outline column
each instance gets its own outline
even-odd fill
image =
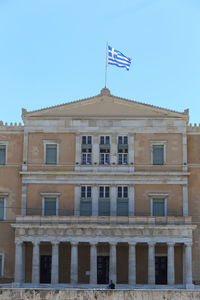
[[[117,138],[116,134],[112,134],[111,137],[111,141],[110,141],[111,143],[110,148],[111,146],[110,151],[111,151],[110,154],[110,163],[113,164],[117,164],[117,144],[118,146]]]
[[[148,284],[155,284],[155,243],[148,243]]]
[[[77,163],[81,164],[81,158],[82,160],[81,155],[81,137],[79,133],[77,134],[76,135],[76,152],[75,163]]]
[[[59,243],[57,242],[53,243],[52,244],[52,257],[51,274],[51,282],[52,284],[56,284],[58,283],[59,273]]]
[[[183,206],[183,216],[188,216],[188,186],[189,185],[185,184],[182,186],[182,190]]]
[[[72,242],[71,245],[71,280],[70,280],[72,284],[76,284],[78,281],[78,243]]]
[[[183,132],[182,137],[183,153],[183,166],[182,170],[184,171],[187,171],[187,135],[188,134],[184,133]]]
[[[23,183],[23,179],[22,178],[22,183],[21,198],[21,212],[22,216],[25,216],[26,214],[26,207],[27,191],[27,184]]]
[[[135,200],[134,202],[135,194],[135,187],[134,185],[130,185],[129,188],[129,216],[134,216],[134,204]]]
[[[97,284],[97,247],[96,243],[90,243],[90,284]]]
[[[129,164],[133,163],[134,164],[134,138],[134,134],[129,134],[128,139],[129,137]],[[132,166],[134,172],[134,165],[133,165]]]
[[[136,243],[129,243],[129,270],[128,279],[128,283],[132,285],[136,284]]]
[[[22,283],[23,274],[22,270],[23,271],[22,255],[23,253],[22,244],[21,240],[19,243],[17,240],[16,244],[15,257],[15,283]]]
[[[40,253],[39,244],[37,241],[33,243],[33,247],[32,262],[32,283],[37,284],[41,283],[40,282]]]
[[[167,275],[168,273],[168,285],[173,285],[175,284],[175,280],[174,263],[174,243],[168,243],[168,270]]]
[[[192,280],[192,243],[186,243],[185,246],[185,263],[186,279],[185,277],[186,283],[186,288],[191,288],[193,287]]]
[[[110,208],[111,216],[116,216],[117,214],[117,186],[112,185],[111,188]]]
[[[99,137],[96,135],[94,135],[93,138],[92,154],[93,159],[92,160],[93,164],[97,164],[98,166],[99,162]]]
[[[109,266],[109,280],[111,280],[116,284],[117,277],[116,274],[116,243],[111,243],[110,245],[110,249]]]
[[[98,187],[97,185],[93,185],[92,188],[92,216],[98,216],[98,204],[99,194]]]
[[[80,216],[80,185],[75,185],[74,190],[74,216]]]
[[[23,149],[23,160],[22,171],[26,171],[27,170],[27,166],[28,150],[28,133],[25,128],[24,132],[24,136]]]

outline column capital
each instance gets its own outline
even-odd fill
[[[149,242],[147,243],[149,247],[155,247],[156,243],[157,242]]]
[[[184,245],[186,247],[192,247],[193,243],[191,242],[185,242]]]
[[[128,245],[131,246],[136,246],[137,242],[129,242]]]
[[[15,240],[15,244],[18,246],[22,246],[23,241],[19,240]]]
[[[39,246],[40,242],[40,241],[35,240],[37,241],[32,241],[33,246]]]
[[[72,241],[71,243],[70,241],[71,246],[78,246],[79,242]]]
[[[170,247],[174,247],[175,246],[175,242],[167,242],[167,246]]]
[[[58,241],[53,241],[51,242],[52,246],[56,246],[59,245],[60,242]]]
[[[90,246],[97,246],[98,242],[94,241],[90,241],[92,242],[89,242]]]
[[[115,246],[119,243],[117,242],[109,242],[109,245],[111,246]]]

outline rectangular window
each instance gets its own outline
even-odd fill
[[[164,145],[160,145],[162,144],[158,145],[152,145],[153,159],[153,165],[164,165]]]
[[[82,163],[83,165],[92,164],[92,136],[82,136],[82,145],[81,149],[82,153]]]
[[[99,189],[99,216],[109,216],[110,214],[110,187],[108,186],[100,186]]]
[[[6,163],[6,145],[0,144],[0,165],[5,165]]]
[[[46,164],[52,165],[56,165],[57,163],[57,154],[58,156],[57,149],[58,151],[57,147],[58,148],[57,146],[59,145],[55,144],[46,144]]]
[[[46,216],[54,216],[58,215],[57,200],[57,198],[53,197],[45,197],[43,200],[43,215]]]
[[[128,216],[128,187],[126,186],[118,186],[118,190],[117,207],[117,215],[120,216]]]
[[[6,219],[5,212],[5,199],[4,198],[0,198],[0,221],[5,220]]]
[[[100,148],[99,152],[100,150],[99,157],[99,163],[102,165],[109,165],[110,163],[110,136],[100,136]]]
[[[91,191],[91,186],[81,186],[81,193],[80,210],[80,215],[83,216],[91,216],[92,214],[92,201],[91,196],[92,198]]]
[[[127,165],[128,163],[128,136],[119,136],[118,139],[118,164],[121,165]]]
[[[0,277],[3,277],[4,267],[4,258],[3,254],[0,254]]]
[[[155,198],[153,198],[152,201],[152,215],[155,216],[166,216],[166,199],[160,198],[161,199]]]

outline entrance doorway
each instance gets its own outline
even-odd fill
[[[40,283],[51,283],[51,259],[52,261],[51,255],[41,255],[40,258]]]
[[[97,283],[100,284],[108,284],[109,282],[109,256],[97,256]]]
[[[156,284],[167,284],[167,256],[156,256],[155,259],[155,280]]]

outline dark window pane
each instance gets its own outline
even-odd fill
[[[106,136],[106,144],[110,144],[110,137],[108,136]]]
[[[99,191],[99,196],[100,198],[104,198],[104,187],[100,186]]]
[[[91,198],[91,187],[89,185],[87,188],[87,198]]]
[[[44,211],[44,215],[47,216],[52,216],[56,215],[56,198],[45,198]]]
[[[88,144],[92,144],[92,136],[88,136]]]
[[[85,196],[85,186],[82,186],[81,189],[81,197],[84,198],[85,198],[86,194]]]
[[[122,187],[118,187],[118,198],[122,198]]]
[[[128,198],[128,187],[124,187],[124,198]]]
[[[105,188],[105,198],[109,198],[110,196],[110,189],[107,185]]]
[[[122,142],[122,136],[119,136],[118,139],[118,144],[120,144],[121,146]]]
[[[4,220],[4,199],[2,198],[0,198],[0,220]]]
[[[153,216],[165,216],[165,200],[163,199],[153,199]]]
[[[86,136],[82,136],[82,144],[86,144]]]
[[[124,136],[124,144],[127,145],[128,143],[128,136]]]
[[[163,165],[164,163],[164,145],[153,145],[153,165]]]
[[[6,161],[6,145],[0,145],[0,165],[5,165]]]
[[[57,164],[57,145],[55,144],[47,144],[46,147],[46,164]]]
[[[104,136],[100,136],[100,144],[104,144]]]

